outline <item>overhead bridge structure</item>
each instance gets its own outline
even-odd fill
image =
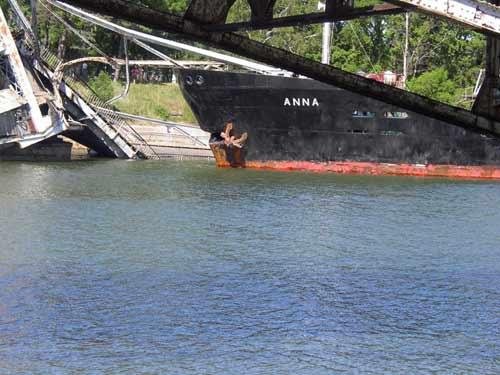
[[[111,0],[104,2],[97,0],[46,0],[51,4],[74,14],[81,12],[80,8],[126,20],[158,30],[178,34],[186,38],[251,59],[258,62],[308,77],[400,107],[438,119],[453,123],[476,132],[493,134],[500,137],[500,46],[498,40],[500,33],[500,13],[499,0],[488,1],[462,0],[390,0],[377,5],[366,7],[356,7],[355,0],[325,0],[325,11],[286,17],[275,17],[274,7],[277,0],[247,0],[251,10],[251,19],[241,23],[226,23],[227,14],[236,0],[192,0],[183,16],[153,10],[129,1]],[[488,39],[485,80],[472,111],[451,106],[353,74],[341,70],[271,46],[260,43],[234,31],[256,29],[268,29],[277,27],[346,20],[364,17],[402,13],[409,11],[420,12],[464,25],[486,35]]]
[[[462,24],[473,28],[479,32],[494,36],[500,35],[500,9],[498,6],[500,2],[496,1],[489,1],[491,2],[472,0],[389,0],[387,1],[402,8],[407,8],[434,16],[442,17]]]

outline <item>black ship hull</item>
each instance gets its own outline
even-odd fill
[[[309,79],[251,74],[196,70],[179,70],[178,79],[184,96],[197,118],[202,129],[212,134],[211,144],[218,166],[227,167],[241,167],[324,170],[345,173],[394,174],[489,178],[500,178],[500,138],[465,130],[458,126],[398,108],[370,98]],[[232,123],[232,129],[227,128],[227,123]]]

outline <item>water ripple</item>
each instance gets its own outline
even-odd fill
[[[99,162],[43,165],[16,163],[0,163],[0,225],[3,243],[0,247],[0,361],[3,374],[93,373],[174,374],[277,374],[288,373],[327,374],[414,374],[447,373],[500,374],[500,255],[499,208],[500,190],[497,183],[438,180],[360,177],[215,169],[208,163],[144,162]]]

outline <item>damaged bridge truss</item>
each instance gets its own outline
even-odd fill
[[[68,130],[68,136],[82,143],[90,146],[102,155],[112,156],[119,158],[142,158],[155,159],[159,158],[157,154],[134,128],[115,112],[113,108],[100,98],[80,79],[68,75],[58,84],[66,113],[70,117],[69,122],[72,128]],[[61,62],[56,56],[47,49],[41,49],[39,59],[33,59],[33,67],[49,81],[54,82],[54,74]],[[83,139],[79,133],[86,128],[98,138],[98,142],[83,134]]]
[[[16,144],[23,148],[27,147],[60,133],[68,128],[61,112],[50,101],[46,91],[39,87],[35,77],[31,71],[25,69],[21,54],[8,26],[2,10],[0,9],[0,129],[0,149]]]
[[[158,158],[156,153],[133,127],[128,124],[126,120],[117,115],[113,109],[102,100],[82,81],[75,77],[61,73],[62,77],[55,77],[55,73],[63,63],[52,53],[48,49],[39,47],[30,25],[15,0],[9,0],[14,16],[15,21],[24,34],[24,39],[17,42],[16,47],[17,60],[10,64],[13,70],[17,69],[22,77],[23,72],[37,78],[32,80],[31,88],[36,84],[39,91],[43,92],[48,99],[47,103],[53,115],[45,121],[45,127],[40,130],[40,126],[35,127],[36,140],[29,143],[25,142],[32,139],[24,134],[22,140],[5,138],[5,142],[16,143],[22,148],[59,134],[63,134],[95,150],[101,155],[120,158]],[[15,79],[11,80],[11,87],[17,87],[19,82],[23,83],[16,74]],[[23,92],[29,92],[30,86],[28,82],[24,87]],[[4,17],[3,26],[8,30]],[[34,112],[32,106],[30,110],[36,114],[37,107]]]
[[[98,97],[86,83],[74,75],[64,73],[64,67],[69,63],[64,63],[49,50],[38,45],[30,23],[22,12],[16,0],[8,0],[11,6],[16,24],[25,36],[15,41],[2,12],[0,16],[0,78],[0,90],[0,146],[6,147],[16,145],[22,149],[54,136],[62,134],[94,150],[100,155],[119,158],[134,158],[157,159],[178,155],[172,153],[160,154],[129,121],[126,115],[115,110],[113,106]],[[208,149],[208,145],[198,137],[192,135],[192,131],[174,123],[168,123],[165,127],[170,138],[186,138],[188,142],[196,145],[196,149]],[[118,66],[124,65],[122,60],[111,61]],[[173,62],[163,61],[164,65]]]

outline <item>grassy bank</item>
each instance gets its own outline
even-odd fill
[[[192,112],[183,97],[178,85],[176,84],[141,84],[131,84],[127,97],[116,102],[114,104],[120,111],[143,116],[185,123],[196,124],[197,122]],[[114,89],[116,96],[123,90],[123,86],[115,83]]]

